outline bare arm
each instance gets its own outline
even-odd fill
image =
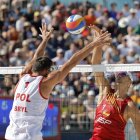
[[[92,60],[91,61],[92,65],[100,64],[101,63],[102,55],[102,48],[100,47],[96,47],[98,48],[93,49],[92,56]],[[100,85],[102,89],[104,89],[106,84],[106,81],[104,77],[104,73],[102,72],[96,72],[94,73],[95,79],[95,81],[98,87],[99,86],[100,88]]]
[[[102,100],[102,99],[107,91],[106,92],[104,91],[105,87],[108,87],[108,82],[104,77],[104,73],[102,72],[96,72],[94,73],[96,85],[99,87],[99,97],[98,102],[99,104]],[[102,47],[96,47],[93,49],[91,63],[93,65],[100,64],[102,59]],[[93,28],[95,33],[94,34],[95,37],[97,37],[101,34],[101,30],[97,27],[95,26],[91,26],[91,28]],[[108,90],[108,88],[105,89]],[[104,44],[103,45],[104,47]]]
[[[129,117],[130,118],[131,118],[135,127],[139,140],[140,140],[140,112],[136,106],[135,106],[133,102],[129,102],[128,105],[128,112],[125,113],[128,113]]]
[[[29,73],[31,71],[32,67],[32,66],[37,58],[44,55],[44,51],[46,47],[46,45],[48,41],[50,38],[52,31],[53,33],[53,29],[52,27],[50,31],[47,31],[47,28],[46,23],[43,23],[42,26],[42,28],[40,28],[41,34],[40,36],[42,37],[42,41],[38,47],[32,59],[27,65],[27,67],[26,65],[24,69],[21,74],[21,75],[27,73]]]
[[[53,72],[50,74],[49,74],[47,79],[45,83],[51,87],[53,88],[54,85],[62,81],[67,75],[71,69],[75,66],[83,59],[88,56],[91,51],[92,51],[95,46],[97,46],[97,47],[102,45],[103,44],[108,44],[110,41],[110,34],[107,33],[109,32],[106,32],[104,33],[97,38],[97,39],[93,41],[82,49],[73,55],[70,60],[67,61],[60,69],[60,70]]]

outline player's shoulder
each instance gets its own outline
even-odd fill
[[[128,104],[128,110],[131,112],[135,112],[136,108],[137,108],[133,101],[129,101]]]
[[[52,87],[56,84],[53,84],[58,82],[57,81],[58,78],[57,78],[59,74],[59,73],[58,69],[57,71],[54,71],[50,73],[50,74],[45,77],[43,77],[42,83],[43,84],[41,85],[46,87],[46,85],[50,87]],[[54,82],[54,81],[55,81],[56,82]]]
[[[19,74],[19,78],[21,78],[25,76],[26,75],[32,75],[33,74],[31,70],[30,71],[26,71],[25,69]]]
[[[131,100],[128,101],[128,102],[125,110],[130,117],[136,113],[137,108],[133,101]]]

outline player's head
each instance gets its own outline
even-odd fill
[[[124,86],[125,84],[130,86],[130,85],[132,82],[132,77],[130,73],[126,72],[117,72],[119,73],[115,73],[115,79],[116,83],[118,83],[120,85]]]
[[[128,90],[130,87],[132,83],[132,78],[131,74],[130,74],[126,72],[118,72],[120,73],[115,73],[116,87],[116,93],[118,90],[119,96],[121,93],[122,97],[124,94],[126,97],[126,93],[128,92]]]
[[[113,85],[113,90],[116,91],[116,90],[125,88],[125,89],[129,88],[132,82],[132,80],[131,75],[127,72],[118,72],[116,73],[110,73],[105,75],[105,77],[109,83],[111,89],[112,91],[112,83],[115,83],[114,87]]]
[[[131,81],[131,74],[127,72],[118,72],[116,73],[115,74],[115,78],[116,82],[118,82],[123,79],[126,78],[130,81]]]
[[[51,59],[50,60],[47,56],[43,56],[38,58],[37,58],[34,64],[33,63],[32,71],[40,74],[41,75],[45,76],[46,75],[50,72],[51,72],[51,68],[53,65],[53,63]]]

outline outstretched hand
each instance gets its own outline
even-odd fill
[[[46,24],[47,23],[42,23],[42,27],[39,28],[41,32],[41,34],[39,36],[42,38],[43,42],[41,42],[41,43],[37,49],[35,53],[33,58],[32,59],[23,70],[21,74],[22,75],[27,73],[31,73],[32,66],[34,63],[36,59],[37,58],[41,56],[43,56],[45,47],[46,47],[46,40],[47,42],[50,38],[51,37],[51,33],[52,33],[54,29],[52,27],[49,31]],[[45,40],[45,44],[44,42]]]
[[[90,30],[91,28],[94,32],[94,38],[99,37],[99,34],[100,36],[103,32],[100,28],[94,25],[89,25],[91,26],[88,26]]]
[[[107,30],[106,32],[102,30],[96,26],[95,25],[91,25],[88,27],[94,31],[94,38],[93,42],[95,42],[99,45],[98,46],[110,45],[110,44],[112,40],[110,32],[109,34]]]
[[[106,45],[110,45],[110,44],[112,40],[110,32],[109,34],[108,31],[105,32],[101,34],[92,41],[91,44],[92,44],[97,47],[103,46]]]
[[[41,34],[39,35],[44,41],[48,41],[49,40],[54,29],[53,30],[52,26],[50,30],[48,30],[47,25],[46,23],[42,23],[42,27],[39,28],[41,32]]]

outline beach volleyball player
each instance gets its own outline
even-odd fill
[[[49,97],[50,94],[55,85],[63,80],[67,75],[72,68],[88,55],[93,49],[96,45],[96,47],[103,46],[103,44],[109,44],[111,40],[110,35],[108,32],[106,32],[102,34],[93,41],[92,41],[86,46],[82,49],[76,53],[58,70],[56,70],[52,71],[53,67],[53,62],[47,56],[43,56],[47,41],[48,41],[53,31],[53,29],[52,29],[48,31],[46,25],[47,24],[43,24],[41,29],[42,35],[42,41],[38,48],[37,49],[30,63],[26,66],[24,70],[21,74],[21,77],[16,87],[14,99],[13,106],[10,113],[10,123],[6,131],[5,138],[8,140],[42,140],[42,136],[41,132],[43,120],[45,116],[45,112],[47,108]]]
[[[107,75],[101,72],[96,72],[94,73],[96,85],[99,87],[99,95],[98,104],[96,109],[96,113],[94,123],[93,135],[91,139],[89,140],[125,140],[125,129],[126,123],[129,118],[131,118],[134,124],[139,140],[140,140],[140,113],[139,111],[132,101],[127,95],[128,90],[132,82],[130,77],[128,73],[123,72]],[[97,47],[93,49],[92,60],[92,64],[100,64],[102,59],[102,49],[101,47]],[[96,30],[95,37],[99,36],[101,32],[99,28],[93,26],[94,28],[94,32],[96,28]],[[115,89],[112,89],[110,85],[113,82],[115,82]],[[136,138],[136,136],[133,137]]]

